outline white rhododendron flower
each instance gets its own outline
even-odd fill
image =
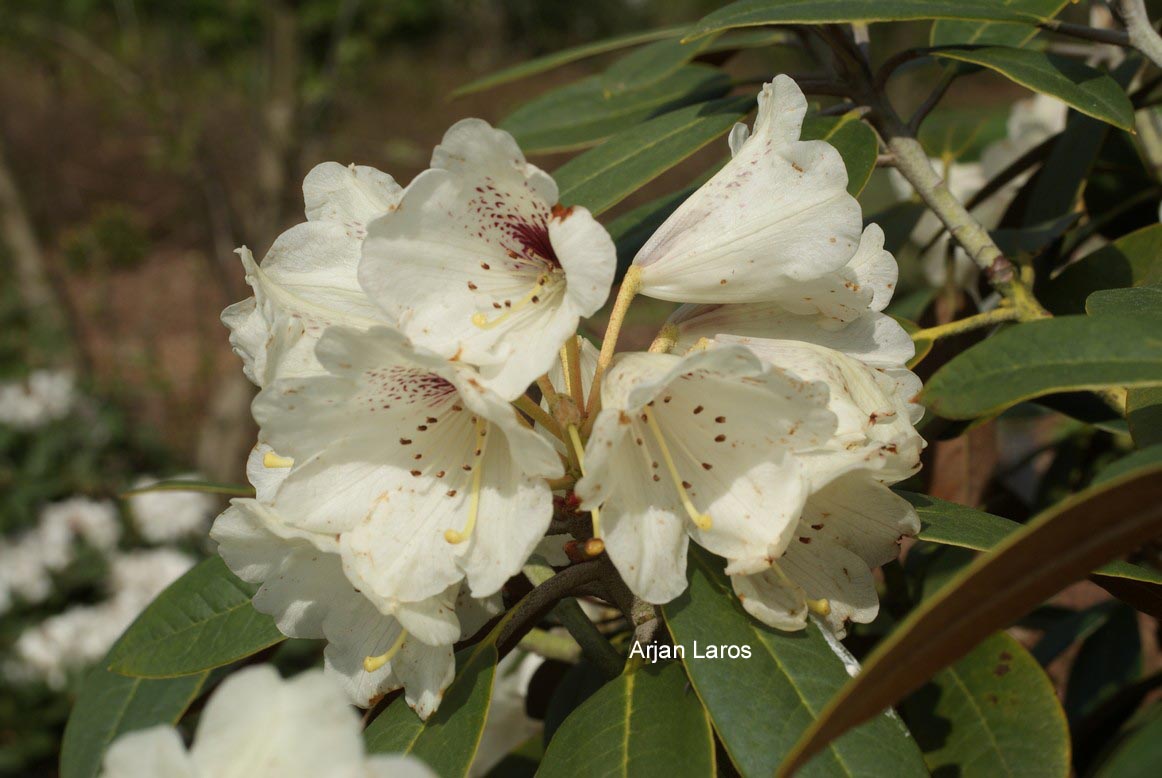
[[[476,597],[492,595],[521,567],[548,527],[552,511],[551,493],[545,479],[562,475],[561,461],[548,442],[519,421],[511,405],[483,385],[473,369],[416,349],[400,334],[385,327],[368,332],[332,327],[320,339],[316,354],[329,375],[276,381],[261,392],[253,406],[264,440],[295,462],[274,501],[281,518],[298,529],[337,536],[345,571],[367,597],[375,598],[384,612],[437,595],[465,579]]]
[[[403,189],[389,176],[373,168],[329,162],[314,167],[302,184],[308,221],[291,228],[277,238],[260,265],[246,247],[239,250],[254,296],[226,308],[221,318],[231,331],[231,344],[243,360],[246,376],[260,387],[276,375],[302,375],[322,372],[314,358],[314,347],[321,332],[332,324],[364,328],[386,323],[380,310],[366,298],[355,275],[368,222],[396,207]]]
[[[684,590],[686,553],[689,538],[729,561],[728,571],[749,572],[765,567],[782,553],[790,539],[808,490],[794,451],[821,445],[835,428],[835,416],[826,409],[826,386],[801,381],[767,367],[743,347],[724,347],[681,357],[663,354],[628,354],[616,362],[602,384],[602,406],[586,449],[586,474],[575,487],[585,509],[601,506],[606,551],[631,589],[645,600],[663,604]]]
[[[330,536],[291,529],[272,510],[252,500],[237,500],[219,517],[211,533],[226,564],[242,579],[261,585],[254,598],[255,608],[274,617],[279,630],[290,637],[327,640],[324,656],[326,670],[337,677],[352,702],[368,708],[389,691],[404,687],[406,701],[425,719],[437,708],[442,694],[454,677],[453,643],[476,632],[490,613],[486,606],[457,608],[457,587],[437,597],[396,609],[393,615],[384,614],[344,576],[337,540]]]
[[[914,400],[921,383],[905,366],[914,354],[912,341],[896,321],[879,312],[890,298],[896,276],[885,269],[847,287],[842,318],[821,312],[793,313],[778,303],[686,306],[670,318],[676,352],[746,347],[763,362],[799,380],[828,388],[827,406],[838,422],[834,431],[820,446],[796,452],[810,493],[794,531],[795,540],[767,568],[731,577],[745,608],[766,624],[785,629],[803,628],[811,609],[840,635],[846,621],[870,622],[878,612],[878,598],[870,569],[895,558],[899,537],[916,533],[920,527],[913,507],[887,487],[916,473],[924,443],[914,427],[923,410]],[[879,264],[895,263],[887,253]]]
[[[341,691],[321,671],[308,671],[289,679],[282,679],[272,666],[244,668],[225,680],[210,698],[202,714],[191,747],[187,748],[175,726],[162,725],[121,735],[109,748],[104,760],[101,778],[225,778],[233,776],[252,778],[434,778],[435,774],[415,757],[396,755],[366,755],[358,715],[348,704]]]
[[[732,160],[679,206],[638,252],[633,265],[640,270],[640,293],[660,299],[689,302],[736,302],[768,300],[790,282],[810,281],[842,269],[859,247],[862,224],[859,204],[846,190],[848,179],[844,162],[834,147],[822,141],[801,141],[799,135],[808,104],[800,88],[788,76],[779,76],[761,89],[753,132],[747,136],[743,125],[731,134]]]
[[[257,499],[236,499],[216,521],[211,533],[226,564],[242,579],[260,585],[253,601],[255,608],[274,617],[279,630],[290,637],[328,640],[324,655],[326,670],[337,677],[352,701],[367,708],[387,692],[404,687],[406,701],[424,718],[431,714],[454,675],[453,643],[476,633],[499,609],[494,600],[474,601],[456,586],[422,602],[399,605],[393,614],[385,614],[345,577],[338,542],[332,534],[305,531],[288,526],[269,504],[291,466],[265,445],[256,446],[252,452],[247,468],[258,495]]]
[[[593,315],[607,299],[617,262],[612,239],[584,208],[558,206],[558,187],[550,176],[527,162],[512,136],[477,119],[466,119],[451,127],[433,153],[431,166],[408,186],[397,207],[369,226],[358,276],[366,292],[417,345],[478,367],[484,382],[506,399],[512,399],[550,368],[564,342],[575,333],[579,318]]]

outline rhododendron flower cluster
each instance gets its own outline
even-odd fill
[[[870,569],[895,557],[898,539],[919,528],[913,509],[887,488],[919,468],[917,381],[905,366],[913,354],[910,338],[883,310],[892,295],[897,269],[875,224],[864,229],[840,154],[825,142],[799,139],[807,102],[793,81],[781,75],[762,89],[754,128],[738,125],[729,138],[733,159],[680,206],[641,249],[621,284],[600,351],[577,336],[578,323],[606,305],[614,282],[617,252],[609,235],[584,207],[560,202],[554,179],[527,161],[511,136],[474,118],[453,125],[433,154],[430,167],[405,188],[375,169],[326,163],[313,169],[304,183],[307,220],[279,237],[261,263],[240,250],[253,296],[222,314],[247,375],[260,389],[252,410],[261,430],[248,469],[255,497],[235,500],[211,531],[225,561],[239,576],[260,586],[254,601],[288,636],[326,639],[326,666],[361,706],[400,686],[421,717],[432,713],[454,674],[453,644],[476,633],[502,609],[501,590],[538,549],[559,552],[563,539],[545,540],[555,517],[569,519],[583,556],[606,554],[633,594],[650,604],[666,603],[684,591],[690,541],[720,557],[746,610],[774,628],[801,629],[811,613],[840,635],[847,621],[869,622],[879,607]],[[664,326],[648,352],[616,352],[620,323],[636,294],[685,303]]]

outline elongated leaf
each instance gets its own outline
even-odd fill
[[[921,530],[917,537],[922,540],[980,551],[990,551],[1024,527],[1017,522],[965,506],[916,493],[897,491],[900,495],[913,504],[921,521]],[[1111,579],[1123,579],[1162,587],[1162,573],[1122,561],[1114,561],[1095,568],[1094,579],[1105,586]],[[1162,461],[1152,460],[1135,464],[1116,476],[1139,471],[1150,470],[1162,465]],[[1114,479],[1095,479],[1094,486]]]
[[[592,145],[649,118],[683,106],[723,96],[729,89],[729,77],[718,69],[700,65],[690,65],[682,68],[656,84],[640,90],[611,92],[606,91],[599,76],[590,77],[549,92],[522,106],[502,121],[500,126],[513,134],[524,151],[531,153],[574,149]]]
[[[933,52],[938,58],[975,64],[990,69],[1031,90],[1057,98],[1084,114],[1126,130],[1133,130],[1133,108],[1127,95],[1109,75],[1074,60],[1033,50],[996,46],[977,49],[956,49]]]
[[[124,675],[154,678],[181,676],[210,669],[236,661],[285,640],[271,617],[256,611],[250,601],[257,587],[240,580],[228,569],[220,557],[215,556],[200,563],[168,587],[138,617],[110,652],[108,668]]]
[[[641,48],[619,59],[610,66],[600,78],[602,88],[606,93],[633,92],[654,85],[670,76],[688,63],[714,41],[714,36],[706,36],[698,40],[685,43],[676,39],[669,39],[656,42]]]
[[[1130,389],[1127,396],[1127,418],[1129,429],[1135,444],[1141,447],[1155,446],[1162,443],[1162,387]]]
[[[198,480],[176,479],[168,479],[120,493],[123,498],[138,494],[160,491],[184,491],[217,494],[231,496],[245,497],[254,495],[254,488],[250,486]]]
[[[742,27],[779,24],[821,24],[825,23],[907,21],[930,19],[953,19],[1036,23],[1038,18],[1012,9],[994,0],[849,0],[840,3],[833,0],[742,0],[719,9],[700,20],[686,37],[695,38],[724,30]]]
[[[830,697],[849,679],[847,670],[813,622],[803,632],[784,632],[761,625],[742,609],[716,559],[693,547],[689,559],[689,590],[662,609],[675,644],[684,647],[683,662],[697,695],[709,712],[717,733],[735,766],[743,776],[770,776],[798,737],[816,718]],[[833,743],[807,774],[829,776],[895,777],[927,774],[917,747],[897,720],[880,716]],[[749,646],[750,658],[705,658],[708,646]]]
[[[874,169],[878,151],[878,145],[874,131],[853,112],[839,117],[811,117],[805,120],[801,136],[803,140],[823,140],[834,146],[843,158],[848,175],[848,192],[857,197],[866,185]]]
[[[199,692],[208,675],[208,671],[176,678],[162,679],[131,678],[108,671],[102,665],[93,669],[85,679],[68,720],[61,745],[60,778],[91,778],[99,773],[104,754],[110,744],[121,734],[161,724],[175,724]]]
[[[671,778],[711,776],[715,774],[715,743],[708,716],[687,684],[687,680],[679,662],[648,665],[626,673],[605,685],[572,712],[556,732],[546,752],[537,775],[541,778],[564,778],[570,776],[652,776]]]
[[[1086,301],[1087,312],[1092,315],[1121,315],[1130,314],[1162,317],[1162,284],[1128,288],[1104,290],[1093,293]]]
[[[1052,684],[1034,658],[1013,638],[1002,632],[990,637],[957,663],[939,672],[930,682],[906,700],[900,710],[923,751],[926,762],[933,775],[956,774],[965,778],[989,778],[1004,775],[1026,778],[1063,778],[1070,773],[1070,746],[1068,725]]]
[[[713,140],[724,134],[754,106],[754,97],[727,99],[678,109],[614,136],[600,146],[575,157],[557,170],[554,175],[560,187],[561,203],[583,205],[596,214],[603,212]]]
[[[1115,601],[1107,601],[1085,609],[1074,612],[1047,630],[1031,652],[1041,666],[1047,666],[1077,641],[1086,639],[1106,622],[1113,611],[1119,604]]]
[[[634,257],[657,228],[697,189],[699,185],[692,185],[683,189],[648,202],[620,216],[607,226],[608,231],[616,244],[618,258],[618,279],[624,276]]]
[[[1047,394],[1107,387],[1157,386],[1162,383],[1162,329],[1157,321],[1146,317],[1105,315],[1089,317],[1068,316],[1022,323],[1003,330],[958,355],[934,374],[921,395],[923,402],[938,415],[951,419],[971,419],[997,413],[1017,403]]]
[[[488,639],[472,649],[465,649],[457,655],[457,676],[445,692],[438,709],[425,723],[410,709],[401,695],[373,720],[363,733],[370,752],[411,754],[421,759],[443,778],[466,775],[477,752],[490,704],[498,655],[495,644]]]
[[[1006,626],[1063,587],[1087,574],[1090,570],[1133,549],[1162,532],[1162,469],[1153,469],[1083,491],[1042,514],[989,553],[981,555],[955,579],[914,610],[869,656],[861,673],[834,697],[782,766],[779,774],[788,776],[836,738],[922,685],[928,678],[966,654],[986,636]],[[1099,510],[1103,521],[1092,520]]]
[[[1162,702],[1156,701],[1149,712],[1138,725],[1128,733],[1109,757],[1099,768],[1095,774],[1095,778],[1152,778],[1155,766],[1162,763]]]
[[[628,34],[567,49],[515,65],[471,82],[453,91],[451,97],[457,97],[482,91],[548,71],[569,63],[596,56],[601,54],[655,41],[677,37],[687,30],[686,26],[675,26],[666,28]]]
[[[962,44],[1020,46],[1026,43],[1036,35],[1038,29],[1030,24],[1019,24],[1000,22],[971,22],[951,20],[937,20],[932,27],[930,39],[932,45],[937,46]],[[1026,13],[1039,18],[1052,18],[1067,4],[1070,0],[1001,0],[1007,9],[1015,12]]]
[[[1038,297],[1054,314],[1072,314],[1084,312],[1086,299],[1096,291],[1125,287],[1162,284],[1162,224],[1155,224],[1126,235],[1071,264],[1038,291]]]
[[[1129,606],[1119,603],[1102,626],[1085,639],[1071,667],[1065,695],[1065,708],[1071,723],[1076,726],[1123,687],[1137,680],[1141,672],[1142,663],[1140,638],[1137,613]]]

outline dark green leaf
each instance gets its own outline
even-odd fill
[[[1085,639],[1105,623],[1117,605],[1117,601],[1107,601],[1071,614],[1047,629],[1032,651],[1033,655],[1042,666],[1048,665],[1077,641]]]
[[[662,608],[674,642],[685,649],[684,663],[695,691],[709,712],[720,739],[735,766],[745,776],[770,776],[799,735],[813,722],[827,701],[849,678],[844,665],[813,622],[803,632],[782,632],[758,623],[743,610],[721,569],[722,563],[699,549],[692,547],[689,559],[689,589],[680,597]],[[877,715],[874,720],[832,744],[825,755],[805,769],[802,776],[888,776],[927,775],[919,752],[897,719]],[[711,645],[750,646],[750,659],[696,658],[695,646],[704,656]]]
[[[1030,24],[975,22],[948,20],[938,20],[933,24],[930,39],[932,45],[937,46],[963,44],[984,45],[1022,46],[1036,35],[1038,29]],[[1070,0],[1002,0],[1006,8],[1012,11],[1026,13],[1041,18],[1054,17]]]
[[[1095,778],[1155,778],[1158,764],[1162,764],[1162,702],[1155,702],[1151,710],[1141,723],[1129,732],[1109,757],[1099,768],[1095,774]]]
[[[1127,396],[1127,418],[1130,432],[1136,445],[1144,447],[1162,444],[1162,387],[1148,387],[1150,388],[1130,389]]]
[[[1140,449],[1108,465],[1097,474],[1092,481],[1092,485],[1097,485],[1125,475],[1136,470],[1144,468],[1152,468],[1162,463],[1162,444],[1155,444],[1144,448]]]
[[[606,684],[577,708],[558,729],[547,749],[537,776],[541,778],[557,778],[567,776],[657,776],[661,778],[701,777],[715,775],[715,742],[707,714],[688,685],[680,663],[649,664],[628,672]]]
[[[593,76],[546,93],[519,108],[500,123],[500,127],[512,133],[522,148],[529,153],[566,150],[592,145],[651,117],[684,106],[723,96],[729,89],[729,77],[717,69],[701,65],[690,65],[683,67],[656,84],[640,90],[610,92],[604,89],[599,76]]]
[[[102,665],[93,669],[86,678],[76,700],[61,742],[60,770],[61,778],[90,778],[98,774],[106,750],[113,740],[125,733],[161,724],[175,724],[199,692],[208,675],[208,671],[176,678],[160,679],[131,678],[108,671]]]
[[[555,171],[554,175],[560,187],[560,202],[585,206],[596,215],[603,212],[713,140],[724,134],[754,106],[754,97],[728,99],[682,108],[653,119],[614,136],[603,144],[576,157]]]
[[[983,642],[963,659],[935,675],[930,683],[909,697],[900,710],[922,750],[932,775],[954,774],[968,778],[1000,775],[1055,778],[1069,774],[1069,731],[1052,683],[1032,656],[1014,639],[1001,631]]]
[[[667,28],[623,35],[563,50],[507,68],[474,81],[455,90],[451,96],[457,97],[490,89],[503,84],[519,80],[554,69],[566,64],[608,52],[668,38],[676,38],[687,30],[686,26],[676,26]]]
[[[176,479],[159,481],[155,483],[122,492],[121,497],[127,497],[148,492],[163,491],[183,491],[207,493],[243,497],[252,497],[255,493],[253,487],[246,485],[240,485],[198,480]]]
[[[917,536],[920,540],[982,551],[989,551],[1015,533],[1021,530],[1023,525],[1008,519],[954,503],[917,493],[897,491],[915,507],[921,522],[921,531]],[[1119,578],[1162,586],[1162,573],[1121,561],[1116,561],[1104,565],[1094,571],[1097,579]],[[1100,482],[1104,482],[1136,470],[1157,467],[1152,460],[1124,470]],[[1096,479],[1093,485],[1098,486],[1100,480]]]
[[[587,661],[582,661],[567,670],[553,693],[548,705],[544,718],[543,740],[547,747],[556,731],[572,712],[597,691],[609,680],[605,673]]]
[[[1115,315],[1138,314],[1158,317],[1162,315],[1162,285],[1151,285],[1098,291],[1089,296],[1086,301],[1087,312],[1092,315]]]
[[[154,678],[187,675],[234,662],[284,640],[271,617],[256,611],[250,601],[257,587],[240,580],[230,571],[220,557],[215,556],[200,563],[164,590],[138,617],[110,652],[108,669],[125,675]]]
[[[1039,298],[1055,314],[1084,313],[1086,299],[1096,291],[1123,287],[1162,284],[1162,224],[1155,224],[1122,237],[1112,243],[1097,250],[1065,268],[1038,293]]]
[[[908,21],[930,19],[954,19],[1035,23],[1037,18],[1008,8],[992,0],[847,0],[843,3],[832,0],[742,0],[726,6],[708,15],[697,23],[687,37],[694,38],[732,28],[778,24],[814,24],[852,22]]]
[[[862,671],[837,694],[780,767],[779,775],[789,775],[826,747],[830,742],[916,689],[937,672],[962,657],[983,638],[1007,626],[1060,589],[1087,574],[1092,569],[1130,551],[1162,532],[1162,469],[1155,469],[1082,491],[1040,515],[987,554],[983,554],[937,594],[914,609],[886,639],[879,643],[865,662]],[[1099,524],[1092,520],[1098,511],[1103,518]]]
[[[488,640],[471,649],[465,649],[457,655],[458,672],[453,682],[445,692],[437,711],[425,723],[413,712],[401,695],[370,723],[364,733],[369,751],[376,753],[399,753],[417,756],[430,766],[443,778],[467,775],[479,745],[491,699],[498,654],[495,644]]]
[[[1074,60],[1033,50],[1007,47],[988,47],[977,49],[955,49],[933,52],[938,58],[975,64],[988,68],[1031,90],[1057,98],[1084,114],[1126,130],[1132,130],[1134,121],[1133,107],[1124,91],[1109,75]]]
[[[1141,672],[1142,657],[1137,612],[1126,605],[1118,604],[1104,624],[1085,640],[1073,663],[1066,688],[1065,706],[1070,722],[1075,726],[1124,686],[1136,680]]]
[[[609,94],[638,91],[656,84],[679,70],[715,41],[713,36],[706,36],[698,40],[686,43],[676,39],[662,40],[639,49],[614,62],[600,78],[602,90]]]
[[[922,393],[922,401],[937,414],[948,419],[971,419],[994,414],[1023,401],[1053,393],[1109,387],[1155,386],[1162,383],[1162,328],[1151,318],[1109,315],[1089,317],[1068,316],[1022,323],[1007,328],[956,356],[933,375]]]
[[[874,131],[853,112],[840,117],[811,117],[805,120],[801,136],[803,140],[823,140],[834,146],[843,158],[849,179],[847,190],[854,196],[858,196],[866,185],[874,169],[878,152],[878,144]]]

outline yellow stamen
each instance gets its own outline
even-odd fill
[[[663,459],[678,492],[683,505],[693,523],[701,530],[709,530],[712,526],[712,520],[709,515],[698,511],[692,502],[680,476],[660,429],[650,410],[647,406],[643,411],[647,424],[661,451]]]
[[[575,452],[578,463],[583,475],[585,474],[584,457],[584,447],[578,429],[575,425],[568,425],[567,430]],[[600,550],[595,551],[591,556],[599,555],[604,549],[604,544],[600,541],[601,535],[600,511],[597,506],[591,510],[593,538],[589,541],[596,540],[601,543]],[[597,545],[587,546],[587,548],[591,547],[597,549]]]
[[[295,461],[291,458],[281,456],[272,451],[265,453],[263,457],[263,466],[267,468],[290,468]]]
[[[389,662],[400,649],[409,633],[402,629],[398,637],[384,654],[376,656],[367,656],[363,661],[363,667],[365,671],[369,673],[374,672],[381,668]]]
[[[487,422],[476,416],[474,420],[476,432],[475,448],[472,465],[472,480],[468,519],[464,529],[460,531],[449,529],[444,532],[444,539],[451,544],[458,544],[467,540],[472,534],[479,510],[482,477],[483,471],[483,459],[487,442]]]
[[[830,601],[826,598],[821,598],[817,599],[805,598],[805,604],[809,611],[821,617],[827,617],[831,612]],[[777,562],[772,562],[771,567],[783,583],[793,589],[803,589],[786,575]]]
[[[548,275],[543,274],[537,277],[537,282],[525,296],[511,305],[506,304],[506,310],[494,319],[489,320],[485,313],[477,312],[471,317],[474,325],[483,329],[489,329],[499,325],[515,313],[534,301],[543,291],[550,279]]]

